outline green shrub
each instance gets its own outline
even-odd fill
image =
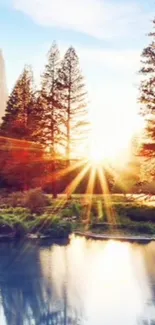
[[[29,209],[32,213],[38,213],[43,212],[46,206],[50,204],[48,197],[43,193],[41,189],[32,189],[25,193],[24,202],[24,206]]]
[[[52,225],[55,225],[59,223],[60,221],[60,217],[57,215],[52,215],[51,220]]]
[[[75,216],[79,218],[81,214],[81,205],[79,203],[75,202],[73,202],[71,206],[72,216]]]
[[[37,230],[42,234],[50,236],[56,238],[63,238],[68,236],[72,231],[72,226],[71,222],[69,222],[62,220],[57,216],[54,216],[51,218],[48,217],[43,224],[43,225],[40,229],[40,223],[39,221],[39,226]]]
[[[28,209],[24,208],[6,208],[8,209],[4,209],[0,211],[0,216],[4,218],[5,219],[10,219],[8,218],[13,219],[11,218],[22,220],[29,219],[30,217],[30,211]]]
[[[154,226],[150,225],[152,224],[146,223],[132,223],[128,225],[127,229],[130,231],[138,232],[139,233],[153,235],[155,233],[155,229]]]

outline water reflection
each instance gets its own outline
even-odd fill
[[[0,324],[5,325],[39,325],[60,324],[99,325],[103,324],[110,325],[155,325],[155,242],[145,246],[136,245],[111,241],[106,242],[92,241],[88,241],[83,238],[76,237],[72,237],[69,245],[53,245],[42,247],[38,245],[27,243],[17,245],[12,243],[5,244],[1,244],[0,249]]]

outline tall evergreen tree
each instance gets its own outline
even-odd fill
[[[54,198],[57,196],[56,181],[55,176],[56,164],[56,160],[58,153],[58,146],[60,145],[61,135],[61,128],[60,124],[61,124],[60,118],[61,114],[61,108],[60,93],[58,85],[58,73],[60,66],[60,57],[58,48],[56,43],[54,41],[48,55],[48,62],[45,69],[42,80],[42,88],[40,93],[40,97],[44,113],[42,121],[42,138],[45,144],[49,149],[51,156],[51,169],[52,175],[53,193]]]
[[[41,89],[35,92],[33,108],[33,119],[35,124],[33,127],[32,141],[38,142],[39,143],[44,146],[48,145],[47,144],[46,133],[45,129],[46,125],[45,117],[47,104],[46,103],[45,95],[43,90],[41,87]]]
[[[2,135],[10,137],[22,139],[31,140],[34,129],[36,124],[34,120],[34,100],[33,81],[32,72],[30,67],[25,67],[23,72],[17,81],[13,90],[8,100],[5,115],[2,120],[0,131]]]
[[[42,98],[42,103],[44,107],[44,117],[42,122],[42,126],[44,131],[44,139],[45,143],[49,146],[50,151],[53,157],[53,160],[57,152],[57,146],[59,142],[60,138],[60,111],[61,105],[58,87],[58,74],[60,63],[60,57],[58,48],[56,43],[54,42],[49,52],[48,57],[48,62],[46,66],[45,65],[45,70],[42,79],[42,89],[40,93],[40,98]]]
[[[148,35],[151,39],[151,41],[149,45],[143,50],[141,64],[142,62],[142,67],[140,71],[143,77],[143,78],[142,82],[141,80],[140,93],[141,113],[144,117],[145,118],[146,126],[145,144],[143,148],[144,150],[144,154],[154,155],[155,153],[155,30]],[[153,29],[155,29],[155,18],[153,21]]]
[[[80,146],[79,141],[82,142],[84,139],[85,132],[88,125],[86,115],[86,93],[84,81],[83,77],[80,70],[79,59],[74,48],[70,47],[67,51],[62,62],[60,71],[59,72],[59,79],[61,91],[61,100],[63,107],[63,120],[65,132],[65,137],[66,157],[69,165],[73,150],[73,148]]]

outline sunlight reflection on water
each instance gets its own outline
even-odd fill
[[[72,236],[69,245],[52,245],[47,243],[41,246],[33,243],[13,244],[1,244],[0,249],[0,325],[46,325],[53,324],[57,325],[61,324],[68,325],[117,325],[151,325],[155,324],[155,243],[152,242],[145,246],[136,244],[124,243],[117,241],[100,241],[86,240],[85,238]]]
[[[74,310],[80,315],[82,314],[85,320],[84,324],[94,324],[98,325],[103,324],[103,320],[107,325],[120,324],[137,324],[137,321],[145,316],[149,317],[147,302],[151,300],[152,295],[148,283],[148,278],[145,267],[145,263],[143,255],[143,247],[141,250],[138,245],[132,245],[128,243],[123,243],[111,241],[106,242],[88,241],[83,238],[72,237],[70,245],[64,248],[56,246],[55,245],[47,258],[48,265],[43,262],[47,252],[41,251],[41,259],[43,267],[43,271],[46,278],[50,279],[50,285],[55,288],[56,294],[61,301],[63,299],[64,285],[66,285],[67,299],[68,306]],[[52,273],[49,268],[50,262],[52,266]]]

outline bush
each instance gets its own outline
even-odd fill
[[[64,219],[62,218],[66,219],[70,218],[68,219],[72,218],[73,214],[72,210],[68,208],[66,208],[62,210],[61,213],[61,218]]]
[[[32,213],[38,213],[43,212],[45,207],[50,204],[48,197],[43,193],[41,189],[33,189],[27,192],[26,192],[24,200],[24,207],[29,209]]]
[[[79,203],[75,202],[73,202],[71,206],[72,214],[72,216],[76,216],[76,217],[80,218],[81,212],[81,205]]]
[[[131,222],[129,225],[128,223],[127,230],[135,233],[146,234],[153,235],[155,232],[155,228],[152,224],[148,223],[137,223]]]
[[[153,206],[139,205],[131,206],[133,205],[129,206],[126,206],[124,209],[124,213],[123,210],[118,212],[121,214],[119,215],[126,215],[130,220],[138,222],[155,222],[155,209]]]
[[[70,204],[67,203],[64,207],[61,212],[61,217],[64,218],[68,219],[69,217],[69,219],[73,217],[73,216],[79,218],[80,218],[81,212],[81,208],[80,204],[79,204],[75,202],[74,202]]]
[[[60,223],[55,223],[54,221],[53,225],[51,222],[51,225],[47,228],[43,229],[42,232],[43,233],[46,235],[48,235],[54,238],[65,238],[69,236],[70,233],[71,235],[72,229],[72,224],[68,222],[60,221],[58,222]]]

